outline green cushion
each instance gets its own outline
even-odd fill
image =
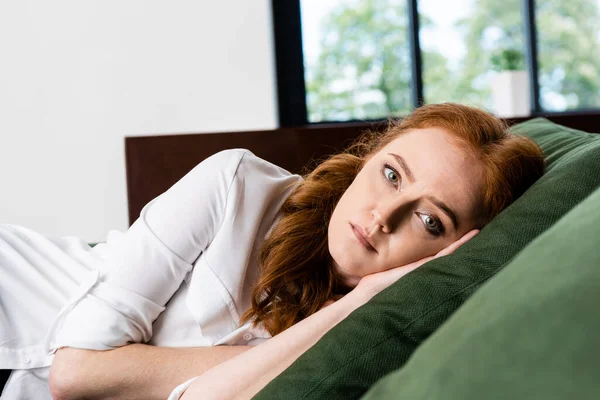
[[[476,290],[499,270],[526,245],[592,192],[600,183],[600,136],[566,128],[541,118],[537,118],[513,127],[513,132],[530,136],[538,142],[548,157],[549,165],[546,174],[519,199],[500,214],[473,239],[450,256],[437,259],[410,273],[376,296],[366,305],[358,309],[324,336],[320,341],[256,395],[256,399],[284,398],[289,400],[307,398],[348,399],[360,397],[378,379],[403,365],[416,348],[426,339]]]
[[[488,282],[413,354],[406,366],[382,379],[367,394],[363,400],[396,399],[428,400],[513,399],[600,399],[600,334],[600,320],[597,307],[600,301],[600,253],[598,249],[600,234],[600,188],[528,246],[493,279]]]

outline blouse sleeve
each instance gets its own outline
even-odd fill
[[[184,393],[199,376],[192,378],[180,385],[175,388],[170,394],[167,400],[179,400]]]
[[[103,255],[99,259],[97,268],[81,285],[78,291],[60,312],[48,334],[46,344],[48,352],[53,353],[60,347],[71,347],[98,350],[107,350],[134,342],[146,342],[152,337],[152,323],[165,308],[166,304],[192,269],[193,263],[208,246],[221,226],[231,184],[241,161],[248,151],[239,149],[220,152],[204,160],[167,191],[146,205],[133,225],[124,233],[112,231],[103,245],[97,250]]]

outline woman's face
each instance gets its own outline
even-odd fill
[[[476,226],[479,197],[479,190],[483,184],[482,170],[478,161],[455,144],[451,134],[440,128],[426,128],[406,131],[370,158],[338,202],[331,218],[328,230],[328,243],[334,266],[349,285],[355,286],[361,278],[366,275],[404,265],[436,253],[464,235]]]

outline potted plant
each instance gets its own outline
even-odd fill
[[[502,48],[495,52],[490,59],[492,67],[496,72],[491,80],[492,98],[495,112],[501,117],[517,117],[530,115],[529,77],[525,67],[525,62],[523,52],[513,48]]]

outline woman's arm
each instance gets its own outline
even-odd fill
[[[101,393],[135,393],[141,398],[151,398],[159,393],[151,385],[162,385],[163,380],[172,388],[189,377],[200,374],[217,363],[234,355],[229,353],[231,349],[197,349],[193,361],[179,361],[179,355],[171,353],[158,354],[159,349],[141,346],[128,347],[130,343],[147,343],[153,335],[153,324],[188,275],[191,295],[192,287],[198,294],[204,283],[199,279],[206,271],[206,265],[194,267],[201,253],[205,252],[224,226],[231,227],[243,202],[250,210],[244,216],[257,219],[258,224],[281,196],[283,190],[292,190],[290,184],[300,179],[262,160],[245,150],[235,149],[218,153],[203,161],[167,191],[145,206],[136,222],[123,234],[111,233],[100,249],[93,250],[102,255],[96,278],[87,280],[77,296],[61,310],[48,335],[47,345],[49,352],[64,348],[73,348],[68,351],[59,351],[54,361],[52,380],[57,394],[68,394],[81,389],[90,389],[93,393],[81,392],[85,398],[94,398],[94,394]],[[222,275],[238,276],[245,273],[246,263],[220,263]],[[206,364],[206,353],[220,354],[218,359]],[[165,376],[164,372],[167,367],[180,374]],[[182,349],[183,356],[191,356],[190,349]],[[106,354],[93,351],[79,351],[74,349],[103,350]],[[231,326],[222,323],[223,335]],[[211,307],[200,303],[195,303],[194,307]],[[129,354],[138,348],[141,352]]]
[[[67,348],[58,349],[50,371],[50,389],[54,400],[87,399],[140,399],[147,400],[158,399],[163,400],[167,398],[172,390],[182,382],[203,373],[209,369],[248,350],[252,346],[224,346],[185,348],[156,347],[143,344],[132,344],[114,350],[104,351],[97,351]]]
[[[324,308],[274,337],[242,354],[211,369],[198,377],[186,391],[181,398],[186,400],[197,399],[249,399],[289,366],[303,353],[315,344],[325,333],[359,307],[367,302],[368,297],[357,291],[353,291],[336,302]]]
[[[356,309],[403,276],[425,263],[435,258],[450,254],[461,245],[477,234],[478,230],[473,230],[435,255],[404,266],[366,276],[359,283],[355,289],[338,301],[324,308],[271,339],[209,370],[196,379],[180,398],[184,400],[201,399],[249,399],[261,390],[268,383],[286,369],[302,354],[315,344],[323,335]]]
[[[196,166],[168,190],[147,204],[134,224],[124,234],[111,230],[105,243],[92,250],[99,254],[97,271],[82,283],[82,296],[72,296],[56,318],[48,334],[47,350],[57,352],[51,370],[51,385],[56,397],[95,398],[100,393],[117,399],[121,390],[125,394],[137,393],[140,398],[148,398],[158,394],[151,385],[158,385],[158,393],[173,382],[171,389],[190,375],[196,375],[232,356],[231,349],[163,349],[129,343],[147,343],[153,335],[153,324],[193,267],[194,262],[207,248],[218,232],[225,218],[225,207],[234,178],[247,152],[239,150],[217,153]]]

